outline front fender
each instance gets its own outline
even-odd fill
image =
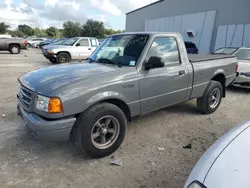
[[[94,104],[98,103],[98,102],[110,99],[117,99],[123,101],[125,103],[127,103],[128,102],[123,94],[113,91],[104,91],[106,92],[101,92],[93,96],[88,100],[87,99],[86,106],[88,107],[92,106]]]

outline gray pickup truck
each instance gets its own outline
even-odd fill
[[[20,91],[18,95],[18,113],[24,121],[30,133],[36,138],[55,141],[71,140],[81,151],[92,157],[101,157],[109,155],[117,149],[122,143],[126,134],[127,124],[134,117],[144,115],[153,111],[192,99],[197,99],[198,108],[204,113],[212,113],[219,107],[222,98],[226,96],[225,89],[235,79],[237,59],[233,56],[227,55],[194,55],[188,56],[182,37],[176,33],[125,33],[108,37],[92,54],[84,63],[75,63],[58,65],[40,69],[27,73],[19,78],[20,86]]]
[[[20,51],[21,49],[25,49],[27,44],[27,41],[25,39],[11,38],[0,38],[0,51],[8,51],[13,54],[17,54],[21,52]]]

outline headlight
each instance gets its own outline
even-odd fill
[[[188,188],[206,188],[204,185],[197,181],[195,181],[189,185]]]
[[[50,113],[59,113],[63,112],[62,103],[60,99],[61,98],[50,98],[39,95],[37,96],[36,105],[36,109],[38,109],[38,110]]]
[[[55,54],[53,51],[49,50],[48,49],[47,53],[53,55]]]

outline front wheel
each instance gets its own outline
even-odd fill
[[[205,92],[202,97],[198,98],[197,101],[197,105],[200,110],[205,113],[208,114],[215,112],[219,106],[221,102],[223,94],[223,88],[220,82],[216,81],[210,81],[210,82]]]
[[[49,59],[49,60],[52,64],[56,64],[56,62],[57,64],[56,59],[52,58],[54,59]]]
[[[123,141],[125,137],[127,127],[127,123],[125,115],[122,110],[118,107],[112,104],[108,103],[101,103],[93,106],[85,112],[78,117],[72,132],[73,142],[81,151],[91,157],[103,157],[107,156],[115,151],[119,148]]]
[[[70,61],[70,57],[69,54],[62,52],[63,53],[59,53],[56,59],[57,63],[68,63]]]

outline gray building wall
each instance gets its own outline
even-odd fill
[[[186,14],[195,13],[212,10],[216,10],[216,15],[213,34],[212,33],[211,49],[213,49],[215,45],[216,38],[218,26],[224,25],[246,24],[250,23],[250,0],[164,0],[159,2],[141,9],[131,12],[126,15],[126,31],[130,32],[135,31],[145,31],[145,21],[148,19],[165,17],[169,16]]]

